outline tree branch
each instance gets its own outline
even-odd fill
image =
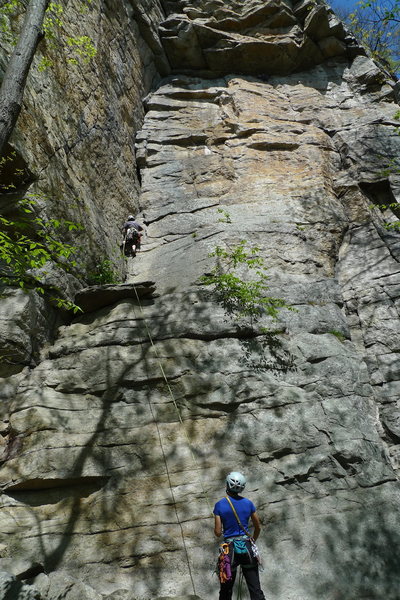
[[[36,51],[37,45],[42,33],[42,27],[45,12],[50,0],[30,0],[25,17],[24,23],[16,46],[9,61],[0,90],[0,156],[1,156],[14,128],[21,109],[23,97],[26,81],[33,58]]]

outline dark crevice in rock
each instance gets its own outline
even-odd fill
[[[136,162],[136,167],[135,165],[137,177],[140,188],[142,185],[142,180],[141,169],[137,161]],[[149,223],[145,222],[145,226],[146,225]]]
[[[149,377],[140,381],[128,381],[124,382],[124,389],[129,390],[139,391],[145,389],[145,390],[154,386],[155,387],[160,384],[165,384],[165,378],[160,374],[159,376]],[[109,400],[108,403],[111,404],[115,404],[121,402],[125,404],[132,404],[135,402],[129,402],[125,400],[122,396],[118,395],[116,397]],[[184,371],[176,375],[168,374],[168,382],[171,383],[179,379],[185,375],[188,371]],[[104,399],[104,390],[100,390],[98,391],[94,390],[90,392],[92,396],[102,399]]]
[[[369,489],[379,487],[387,483],[394,482],[398,482],[398,479],[395,477],[387,477],[383,479],[383,480],[369,484],[367,484],[360,482],[359,485],[362,488],[367,488]]]
[[[138,303],[140,298],[154,297],[155,289],[155,285],[154,281],[145,281],[134,284],[118,284],[120,285],[111,284],[92,286],[83,289],[78,292],[75,297],[75,302],[85,313],[92,312],[117,303],[121,301],[128,300]]]
[[[3,215],[7,215],[12,209],[13,205],[17,200],[21,199],[28,188],[37,178],[29,169],[28,165],[19,153],[8,143],[2,155],[2,161],[0,164],[0,208]]]
[[[394,443],[396,445],[400,445],[400,436],[396,435],[390,428],[385,421],[381,421],[384,430],[389,440],[390,441]]]
[[[394,196],[388,179],[381,179],[381,180],[370,182],[360,182],[359,185],[361,189],[366,195],[373,204],[379,207],[380,206],[388,205],[397,202]],[[400,218],[400,208],[399,206],[397,217]]]
[[[169,91],[163,91],[163,97],[170,98],[176,100],[187,100],[197,102],[203,102],[216,103],[219,99],[221,95],[221,90],[212,91],[205,89],[192,89],[188,88],[184,89],[178,89],[180,88],[173,90]],[[173,80],[171,83],[175,83]]]
[[[148,155],[151,156],[157,153],[159,149],[166,147],[171,146],[179,148],[190,149],[196,148],[205,145],[209,137],[207,132],[202,133],[196,133],[188,134],[187,136],[173,137],[163,140],[162,144],[151,140],[151,139],[147,141],[153,145],[152,151],[148,150]]]
[[[258,142],[250,142],[247,146],[252,149],[268,151],[292,151],[297,150],[301,145],[297,143],[281,142],[276,142],[260,141]]]
[[[277,485],[284,486],[288,485],[304,483],[308,480],[311,474],[312,473],[309,473],[301,474],[289,477],[290,476],[286,476],[282,473],[281,473],[285,478],[284,480],[280,481],[275,481],[276,486]]]
[[[400,275],[400,271],[394,271],[396,272],[389,273],[374,277],[374,281],[386,280],[384,279],[389,278],[391,279],[396,275]],[[396,262],[398,262],[397,260]]]
[[[350,472],[350,474],[354,474],[358,471],[354,466],[354,464],[358,464],[362,463],[362,457],[355,455],[347,455],[343,453],[337,452],[332,455],[333,457],[345,471]]]
[[[27,360],[21,361],[13,360],[7,356],[2,355],[1,359],[0,368],[0,377],[5,378],[19,373],[27,366],[34,368],[35,365],[31,359],[31,358],[25,359]],[[4,347],[2,349],[4,352]]]
[[[175,234],[169,233],[162,236],[154,236],[149,239],[154,239],[161,240],[160,246],[163,246],[167,244],[171,244],[177,241],[177,240],[181,240],[187,238],[193,234],[193,232],[189,232],[182,234]],[[204,234],[193,239],[194,243],[208,239],[217,236],[219,232],[213,232],[206,235]],[[166,239],[169,235],[173,239]]]
[[[227,403],[219,402],[214,402],[204,403],[196,402],[196,407],[205,409],[217,411],[220,413],[227,413],[227,414],[235,412],[237,409],[244,402],[231,402]]]
[[[312,358],[308,358],[307,361],[308,363],[313,364],[318,364],[327,360],[331,357],[327,356],[326,357]]]
[[[161,214],[160,216],[154,219],[150,219],[146,220],[146,225],[150,225],[160,221],[168,217],[174,216],[178,216],[186,214],[194,214],[200,211],[218,206],[219,206],[219,202],[214,202],[216,203],[209,204],[193,209],[189,211],[181,211],[179,212],[173,211],[166,213]],[[215,235],[222,232],[216,232],[212,235]],[[170,235],[174,235],[171,232]]]
[[[45,572],[44,566],[42,564],[38,563],[33,563],[29,568],[22,572],[16,575],[16,579],[19,580],[28,580],[32,579],[41,573]]]
[[[324,429],[320,429],[315,424],[314,426],[317,430],[319,432],[325,435],[328,439],[329,446],[330,445],[334,444],[331,436],[329,432]]]
[[[26,504],[35,505],[39,505],[58,502],[64,498],[70,496],[86,497],[99,490],[105,486],[109,480],[109,476],[79,476],[81,477],[57,478],[51,479],[41,478],[27,479],[16,484],[12,484],[4,487],[3,492],[6,495]],[[45,490],[46,494],[42,494]]]
[[[220,402],[216,401],[212,402],[195,402],[195,405],[200,408],[213,410],[222,412],[223,413],[231,413],[236,411],[239,407],[243,405],[250,404],[258,400],[258,398],[250,398],[252,397],[234,401],[236,402],[231,401],[228,403]],[[245,449],[244,451],[245,455],[246,453]]]
[[[195,333],[185,332],[181,334],[169,335],[167,334],[164,336],[153,335],[153,341],[154,343],[177,339],[186,340],[197,340],[207,342],[225,339],[254,340],[253,339],[266,337],[266,333],[247,330],[242,330],[238,331],[227,331],[197,334]],[[100,343],[90,345],[90,348],[107,348],[115,346],[124,347],[138,346],[151,343],[148,339],[139,339],[124,341],[118,339],[114,340],[110,339],[108,342],[104,340]],[[69,355],[78,354],[88,348],[72,346],[65,351],[52,350],[48,353],[50,358],[55,359]],[[156,381],[156,378],[150,381]]]
[[[262,457],[258,456],[260,462],[267,463],[273,461],[273,460],[283,458],[290,455],[293,455],[298,454],[293,450],[294,449],[289,447],[285,447],[278,450],[274,451],[267,457]]]

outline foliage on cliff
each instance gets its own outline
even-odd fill
[[[42,285],[43,271],[50,262],[61,266],[63,270],[68,272],[76,266],[74,258],[77,250],[74,246],[64,241],[66,232],[74,230],[82,229],[80,225],[66,220],[49,219],[45,220],[36,214],[36,202],[44,199],[30,193],[26,198],[19,199],[14,208],[11,215],[0,214],[0,282],[7,285],[19,287],[23,289],[34,289],[42,294],[46,294],[58,307],[69,309],[80,310],[74,304],[62,298],[59,289]],[[0,172],[3,165],[6,159],[0,159]]]
[[[356,4],[353,10],[351,5],[343,9],[338,1],[334,0],[330,3],[339,15],[348,25],[357,38],[369,49],[373,58],[383,61],[390,70],[395,73],[400,69],[400,31],[399,27],[400,19],[400,0],[359,0]]]
[[[242,240],[238,243],[229,245],[226,249],[218,245],[208,256],[215,258],[216,262],[211,272],[204,275],[200,280],[203,285],[213,286],[217,298],[228,314],[234,317],[238,324],[253,327],[263,315],[277,319],[279,309],[284,308],[294,310],[281,298],[276,298],[269,295],[268,276],[264,260],[260,255],[260,248],[256,245],[247,244],[246,240]],[[223,215],[219,222],[231,223],[230,213],[221,209],[217,211]]]
[[[43,37],[47,40],[47,49],[66,50],[67,61],[75,65],[80,60],[86,62],[95,56],[96,51],[89,36],[69,36],[65,34],[63,17],[64,9],[60,3],[43,0],[30,0],[25,11],[25,4],[20,0],[7,0],[0,9],[0,30],[13,49],[7,65],[0,89],[0,156],[13,131],[21,109],[24,91],[28,74],[39,43]],[[23,24],[17,34],[11,24],[17,14],[24,14]],[[51,59],[44,53],[39,68],[45,68],[52,65]],[[86,11],[93,0],[82,0],[82,12]]]

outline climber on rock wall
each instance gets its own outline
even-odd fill
[[[215,518],[214,532],[217,537],[224,536],[224,542],[221,546],[218,562],[218,569],[220,580],[220,587],[219,600],[231,600],[238,565],[241,566],[243,575],[246,581],[251,600],[266,600],[261,588],[259,578],[259,568],[260,558],[255,541],[259,535],[261,528],[255,505],[249,499],[239,495],[243,490],[246,484],[246,479],[244,475],[238,472],[230,472],[226,478],[226,496],[215,504],[213,513]],[[249,533],[248,528],[249,518],[252,522],[254,527],[253,537]]]
[[[136,221],[134,216],[130,215],[127,219],[122,228],[123,237],[123,241],[121,245],[126,256],[136,256],[136,251],[140,250],[141,245],[141,241],[143,226]]]

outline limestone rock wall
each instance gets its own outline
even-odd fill
[[[40,44],[26,86],[23,109],[10,142],[18,157],[6,178],[5,167],[0,175],[0,185],[14,183],[18,188],[0,192],[0,204],[3,214],[14,217],[15,199],[25,196],[35,199],[37,215],[44,219],[68,220],[81,225],[84,229],[70,232],[63,229],[60,238],[76,246],[78,269],[74,277],[46,264],[41,277],[46,284],[58,286],[70,301],[103,260],[109,259],[116,274],[123,278],[126,270],[119,251],[120,228],[128,213],[137,211],[139,188],[134,145],[135,134],[143,119],[144,111],[142,99],[159,78],[169,72],[169,66],[157,34],[158,24],[163,17],[163,10],[159,2],[101,0],[85,8],[80,1],[64,2],[63,26],[60,36],[62,43],[70,36],[89,36],[98,53],[89,63],[70,64],[68,60],[76,57],[70,49],[50,48],[43,40]],[[39,318],[42,326],[38,328],[38,318],[25,310],[25,323],[21,330],[17,325],[20,321],[19,308],[27,303],[26,294],[11,292],[16,299],[14,314],[10,303],[3,303],[1,309],[0,349],[10,367],[2,371],[11,373],[27,365],[35,365],[38,361],[38,349],[45,343],[54,340],[54,309],[47,305],[40,312],[50,314],[49,319]],[[24,329],[38,332],[32,353]],[[0,68],[4,68],[12,48],[4,48],[4,53],[0,53]],[[52,61],[52,66],[42,70],[40,66],[43,56]],[[31,300],[38,306],[44,303],[40,296]],[[25,173],[21,178],[14,170],[18,168]]]
[[[38,205],[43,215],[75,221],[84,226],[86,231],[71,238],[82,250],[80,260],[90,268],[94,265],[99,256],[113,258],[118,265],[115,249],[120,237],[119,228],[128,211],[136,211],[139,190],[134,153],[134,136],[143,118],[143,98],[160,76],[168,73],[169,67],[157,35],[158,24],[163,17],[163,11],[158,1],[150,2],[143,0],[138,2],[102,0],[85,9],[79,1],[64,2],[63,25],[60,37],[63,46],[69,36],[89,36],[98,53],[89,63],[70,64],[69,59],[76,58],[72,50],[49,47],[45,41],[41,42],[28,78],[23,109],[11,141],[12,147],[19,152],[34,182],[27,191],[39,194]],[[42,56],[53,62],[53,66],[40,70]],[[1,204],[12,203],[13,195],[7,193]],[[2,66],[6,66],[7,56],[6,52],[1,61]]]
[[[143,122],[134,139],[141,183],[139,210],[149,226],[141,254],[129,264],[129,282],[155,281],[157,294],[150,298],[129,298],[86,314],[62,329],[37,366],[7,380],[8,415],[3,424],[4,455],[0,472],[2,541],[0,567],[31,585],[29,592],[50,600],[63,593],[66,598],[134,600],[180,595],[216,596],[217,580],[212,574],[216,551],[210,514],[213,503],[221,497],[226,471],[240,469],[249,476],[247,492],[257,506],[264,527],[260,540],[265,566],[261,579],[267,597],[275,600],[398,599],[399,423],[399,234],[386,228],[398,213],[371,206],[393,204],[398,196],[398,148],[396,87],[352,40],[321,2],[239,2],[164,2],[165,18],[159,32],[173,70],[145,99]],[[264,316],[252,332],[241,328],[198,279],[214,265],[209,253],[218,245],[228,247],[244,239],[257,245],[269,269],[271,296],[283,297],[296,311],[282,310],[277,323]],[[251,37],[261,42],[264,59],[254,60]],[[292,50],[275,52],[280,43]],[[230,213],[224,220],[217,209]]]
[[[335,56],[352,56],[363,51],[345,30],[342,24],[321,0],[315,2],[303,1],[299,2],[281,1],[262,2],[255,0],[244,3],[239,1],[227,2],[216,0],[206,0],[194,3],[189,0],[166,0],[165,5],[170,17],[162,23],[160,30],[162,40],[172,66],[179,70],[202,69],[225,73],[234,70],[241,73],[256,73],[262,75],[289,72],[321,63],[327,58]]]

